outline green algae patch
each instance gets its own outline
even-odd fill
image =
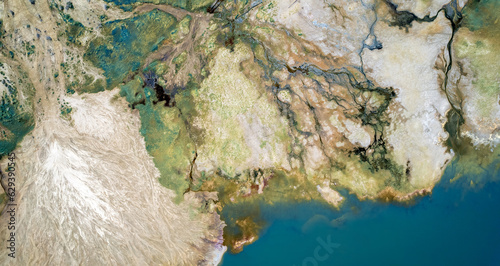
[[[148,3],[155,4],[167,4],[172,6],[190,11],[205,11],[213,2],[213,0],[104,0],[109,3],[113,3],[126,11],[131,11],[134,4]]]
[[[78,91],[80,93],[94,93],[106,90],[105,89],[105,82],[104,77],[97,77],[87,72],[94,72],[87,68],[85,63],[80,55],[75,56],[66,49],[66,62],[60,64],[61,70],[60,76],[65,76],[66,88],[66,94],[73,94]]]
[[[103,25],[102,34],[105,37],[100,37],[90,42],[85,54],[84,58],[103,70],[106,77],[106,88],[111,89],[116,86],[130,74],[138,70],[148,54],[158,49],[158,46],[165,40],[169,38],[172,31],[176,25],[176,19],[171,15],[158,10],[154,10],[135,17],[127,19],[108,22]]]
[[[16,95],[4,93],[0,102],[0,122],[1,126],[0,151],[0,157],[6,155],[14,150],[16,146],[22,139],[22,138],[34,128],[34,123],[33,116],[29,113],[24,111],[19,105]]]
[[[145,137],[146,148],[154,161],[161,174],[160,183],[164,186],[173,189],[177,195],[177,201],[181,201],[183,193],[189,188],[189,176],[191,163],[196,154],[195,147],[190,139],[183,122],[180,117],[179,109],[171,108],[165,108],[159,105],[152,105],[149,101],[144,105],[140,105],[136,108],[140,111],[141,117],[141,134]]]
[[[192,124],[194,118],[198,116],[199,114],[196,108],[195,97],[198,93],[200,88],[199,84],[192,79],[190,79],[187,84],[185,88],[178,91],[175,96],[176,107],[180,109],[182,113],[181,115],[184,121],[190,124]],[[196,142],[199,145],[203,144],[203,140],[202,135],[203,135],[202,130],[191,127],[190,130],[191,136]]]
[[[190,137],[180,111],[178,108],[170,107],[166,107],[161,104],[152,104],[158,101],[155,90],[147,86],[143,87],[144,82],[141,77],[137,77],[121,87],[121,96],[126,98],[129,103],[135,108],[138,109],[141,117],[141,127],[140,132],[144,137],[147,151],[153,158],[154,163],[160,172],[160,177],[159,181],[162,185],[175,191],[177,196],[175,200],[179,203],[182,199],[183,193],[188,190],[190,182],[191,165],[196,155],[196,147]]]
[[[10,67],[6,64],[0,62],[0,72],[1,82],[0,87],[3,91],[0,97],[0,158],[6,155],[14,150],[19,142],[34,128],[35,122],[32,112],[33,104],[32,100],[34,95],[33,85],[29,82],[27,75],[18,67],[17,69]]]
[[[177,28],[172,31],[171,34],[172,41],[176,44],[180,43],[189,33],[190,31],[190,26],[192,18],[190,15],[186,15],[185,17],[178,22]]]
[[[147,72],[151,71],[155,73],[158,76],[160,76],[164,74],[168,71],[168,66],[166,63],[159,60],[155,60],[155,61],[151,63],[145,68],[144,68],[143,72]]]
[[[144,82],[142,78],[140,76],[136,76],[134,79],[126,84],[121,86],[120,94],[121,96],[126,98],[127,102],[128,102],[133,106],[143,101],[145,101],[146,98],[142,86]]]
[[[500,31],[498,27],[499,22],[498,19],[498,15],[500,11],[500,2],[496,0],[474,0],[468,2],[462,11],[463,19],[462,25],[468,28],[472,31]]]
[[[78,45],[82,45],[81,38],[86,34],[87,30],[84,25],[80,22],[73,19],[71,16],[60,11],[60,15],[63,20],[66,24],[66,29],[64,32],[60,32],[58,37],[61,37],[66,36],[68,42],[74,44]]]
[[[175,72],[177,73],[182,67],[187,58],[187,54],[186,52],[182,52],[179,56],[175,57],[172,61],[173,64],[175,64]]]

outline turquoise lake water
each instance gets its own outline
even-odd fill
[[[413,206],[399,206],[369,201],[361,202],[351,195],[340,211],[336,211],[321,203],[314,202],[295,204],[261,205],[261,218],[267,222],[267,226],[256,242],[248,246],[239,254],[225,253],[222,265],[405,265],[500,265],[500,189],[498,162],[481,173],[481,180],[490,180],[481,189],[470,187],[467,175],[456,182],[450,184],[449,180],[455,176],[456,163],[449,166],[440,182],[433,191],[432,195],[421,198]]]

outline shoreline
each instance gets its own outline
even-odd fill
[[[263,229],[267,229],[269,225],[261,221],[256,222],[261,224],[259,230],[255,231],[252,240],[240,242],[239,251],[235,252],[231,251],[231,247],[226,240],[237,239],[237,235],[229,234],[227,228],[235,227],[237,224],[229,220],[239,219],[232,216],[235,214],[231,212],[241,213],[243,208],[252,215],[238,217],[241,219],[250,219],[262,215],[261,208],[273,206],[279,208],[280,205],[292,205],[312,203],[322,205],[334,212],[342,213],[353,200],[359,202],[368,202],[378,204],[386,204],[395,206],[412,207],[418,205],[420,201],[433,194],[436,187],[456,183],[457,179],[456,177],[460,175],[458,179],[468,185],[469,181],[466,177],[476,171],[476,168],[470,167],[463,170],[463,164],[472,164],[481,165],[481,162],[476,158],[472,158],[457,155],[449,162],[444,170],[442,175],[433,186],[415,190],[412,192],[404,194],[399,193],[390,186],[380,192],[374,197],[360,197],[346,188],[342,187],[336,190],[343,198],[340,204],[336,206],[330,203],[319,195],[314,197],[309,194],[307,197],[297,197],[292,193],[284,193],[281,197],[276,200],[268,199],[265,194],[268,187],[265,188],[262,194],[254,194],[228,201],[223,199],[224,205],[220,207],[219,214],[221,218],[226,224],[224,228],[224,244],[228,246],[228,252],[231,254],[236,254],[242,251],[245,246],[253,243],[258,240],[261,235]],[[482,174],[487,174],[486,170],[498,163],[498,159],[493,158],[496,153],[493,152],[487,168],[482,168]],[[454,171],[454,179],[447,180],[445,176],[449,175],[449,171]],[[315,192],[320,194],[315,187],[308,192]],[[245,232],[245,227],[239,229]],[[500,147],[495,149],[499,151]]]
[[[388,204],[380,201],[361,201],[355,200],[345,205],[342,213],[333,213],[315,202],[310,202],[303,205],[271,208],[264,210],[264,214],[272,223],[260,237],[262,241],[255,243],[243,256],[227,253],[221,265],[233,265],[243,260],[256,265],[272,254],[266,250],[273,246],[272,255],[290,265],[300,265],[300,261],[312,255],[317,244],[316,240],[319,236],[326,240],[331,234],[331,241],[340,245],[324,263],[333,264],[341,264],[347,260],[354,261],[363,260],[364,255],[353,259],[352,254],[359,254],[358,247],[377,257],[369,256],[372,260],[385,262],[394,261],[402,262],[412,256],[418,261],[418,254],[401,252],[414,245],[403,241],[410,238],[415,245],[429,242],[428,252],[424,251],[422,256],[432,257],[430,250],[440,246],[447,246],[445,254],[441,254],[437,259],[448,258],[460,250],[461,254],[490,254],[494,248],[488,246],[493,239],[488,237],[491,228],[498,232],[496,224],[500,217],[498,213],[498,192],[500,188],[500,180],[498,180],[498,161],[488,167],[480,177],[490,180],[480,192],[474,187],[468,186],[466,177],[459,183],[448,183],[457,173],[457,167],[451,167],[435,187],[433,197],[426,197],[416,205],[409,206]],[[383,251],[398,242],[395,257],[387,257]],[[479,216],[475,218],[467,216],[472,211],[476,211]],[[474,244],[485,238],[491,240],[484,244]],[[436,234],[440,237],[429,243],[430,237]],[[470,229],[479,222],[485,225]],[[296,214],[285,213],[290,210],[296,210]],[[285,238],[276,240],[277,234]],[[300,244],[292,244],[300,238]],[[295,228],[303,231],[291,230],[286,228]],[[288,247],[281,245],[285,243],[291,243]],[[255,258],[256,253],[263,258]],[[367,247],[372,247],[371,251],[367,251]],[[388,230],[394,234],[387,235]],[[361,236],[365,241],[359,242]],[[476,206],[481,201],[481,207]]]

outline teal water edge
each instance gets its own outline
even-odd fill
[[[248,246],[239,254],[225,254],[221,265],[396,265],[500,265],[500,199],[499,164],[498,160],[479,176],[464,176],[454,183],[449,182],[457,173],[456,161],[448,166],[443,177],[430,196],[423,197],[411,206],[400,206],[370,201],[360,201],[348,194],[348,200],[340,211],[333,210],[324,204],[316,202],[270,205],[261,204],[259,217],[268,223],[256,242]],[[470,184],[470,180],[476,178],[489,181],[479,188]],[[223,218],[230,214],[222,213]]]

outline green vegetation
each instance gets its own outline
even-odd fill
[[[185,61],[186,61],[187,57],[187,53],[186,52],[182,52],[180,55],[173,59],[173,61],[172,61],[175,65],[175,72],[177,73],[180,69]]]
[[[73,110],[69,103],[63,100],[61,103],[58,98],[58,102],[60,103],[60,107],[61,113],[60,113],[63,118],[67,118],[71,117],[69,115],[72,111]]]
[[[176,25],[176,21],[174,17],[164,12],[158,10],[154,10],[126,20],[106,22],[103,26],[102,34],[106,37],[101,37],[94,40],[90,43],[84,57],[98,67],[103,69],[106,77],[106,88],[110,89],[113,88],[123,81],[128,75],[138,70],[146,56],[157,49],[161,42],[169,38],[171,32]]]
[[[35,46],[31,44],[28,42],[24,42],[24,47],[26,51],[26,55],[29,56],[33,55],[35,52]]]
[[[142,72],[138,72],[149,54],[157,49],[164,41],[169,40],[175,41],[184,37],[188,34],[191,17],[187,16],[178,23],[174,17],[157,9],[128,19],[104,23],[102,32],[104,36],[91,41],[85,54],[84,58],[103,70],[106,81],[99,89],[111,89],[126,80],[125,84],[121,85],[121,96],[126,98],[130,107],[139,110],[141,117],[141,134],[145,137],[146,147],[161,175],[160,183],[176,192],[177,196],[176,200],[180,201],[184,192],[189,189],[191,165],[196,155],[195,145],[188,131],[186,122],[195,111],[191,92],[198,89],[198,85],[193,81],[189,82],[186,87],[176,89],[175,100],[175,107],[158,104],[159,100],[153,87],[165,85],[161,75],[168,71],[167,63],[157,60],[145,67]],[[174,62],[177,69],[183,64],[187,57],[187,53],[182,53]],[[79,82],[75,81],[67,87],[67,93],[74,93]],[[84,84],[91,85],[94,81],[92,77],[84,74],[85,80]],[[87,88],[84,92],[100,91]],[[68,66],[64,64],[65,75],[68,71]],[[143,77],[143,75],[153,75],[152,78]]]
[[[185,123],[183,115],[191,113],[193,109],[191,106],[189,95],[189,88],[196,89],[195,83],[190,83],[188,88],[182,90],[179,95],[178,108],[172,107],[166,107],[162,104],[155,104],[158,100],[155,90],[148,86],[144,86],[144,80],[137,75],[134,79],[121,87],[121,96],[126,98],[132,107],[139,110],[141,118],[141,134],[145,137],[146,147],[161,175],[159,180],[162,185],[175,191],[177,195],[176,201],[181,202],[183,193],[189,189],[191,164],[196,156],[195,144],[191,139]],[[181,108],[186,107],[181,116]]]
[[[184,9],[190,11],[204,11],[215,1],[211,0],[104,0],[109,3],[113,3],[126,11],[131,11],[134,4],[142,3],[165,4],[171,5],[178,8]]]
[[[81,45],[81,41],[78,39],[81,37],[85,34],[86,30],[87,30],[83,24],[77,21],[76,21],[67,14],[60,12],[60,14],[63,20],[67,25],[67,29],[65,30],[65,34],[67,38],[69,43],[80,45]]]
[[[31,114],[24,110],[23,106],[18,102],[17,90],[8,79],[3,79],[2,82],[8,89],[9,93],[4,92],[0,101],[0,123],[1,127],[0,150],[0,157],[6,155],[15,149],[17,144],[22,140],[22,138],[34,128],[34,122],[33,117]]]
[[[463,25],[472,31],[483,30],[492,30],[499,31],[498,24],[498,13],[500,10],[500,1],[494,0],[475,0],[473,1],[469,1],[463,10]]]
[[[104,79],[100,78],[94,78],[94,76],[86,73],[81,67],[82,66],[82,62],[80,58],[71,57],[66,63],[61,63],[61,67],[62,73],[67,77],[66,93],[73,94],[77,91],[81,93],[94,93],[106,90],[105,89],[105,83]],[[76,73],[76,75],[71,75],[71,73]]]

